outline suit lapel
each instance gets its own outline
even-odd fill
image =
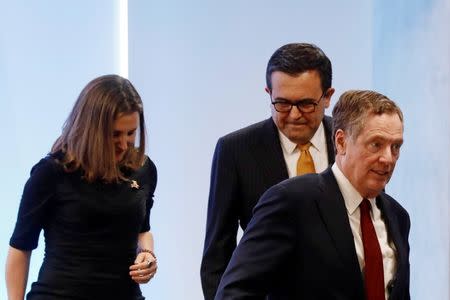
[[[401,262],[407,259],[407,252],[405,248],[405,242],[402,237],[400,231],[396,217],[389,201],[383,194],[382,194],[377,197],[377,203],[382,213],[387,229],[389,238],[391,239],[395,246],[397,255],[397,262]],[[397,263],[397,268],[396,273],[399,274],[401,264]]]
[[[360,293],[363,293],[363,283],[353,237],[344,200],[332,171],[330,167],[319,175],[323,181],[320,186],[323,193],[317,200],[318,207],[322,216],[327,229],[334,242],[337,251],[342,259],[343,263],[348,269],[348,273],[353,278],[348,278],[355,282],[355,288],[361,289]]]
[[[255,156],[255,160],[259,163],[264,176],[263,177],[267,188],[271,187],[271,186],[288,178],[287,167],[283,155],[277,129],[271,118],[263,122],[261,134],[256,143],[252,145],[252,152]]]
[[[333,143],[332,138],[333,140],[332,131],[332,118],[327,116],[324,116],[323,122],[325,135],[327,149],[328,159],[329,165],[332,165],[335,161],[335,155]]]
[[[264,174],[265,183],[268,188],[277,183],[289,178],[280,142],[277,128],[271,117],[262,123],[260,138],[259,136],[256,143],[252,145],[252,153],[254,154],[256,161],[261,162],[261,168]],[[332,119],[326,115],[323,121],[327,146],[328,159],[330,166],[335,160],[334,150],[332,142]]]

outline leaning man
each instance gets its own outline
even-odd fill
[[[286,180],[269,189],[261,198],[254,210],[254,214],[223,276],[215,299],[255,299],[265,295],[270,299],[344,299],[391,300],[410,299],[409,286],[409,239],[410,221],[407,211],[394,199],[385,193],[384,189],[394,171],[403,141],[403,115],[399,107],[385,96],[373,91],[348,91],[342,95],[333,110],[333,140],[336,151],[335,163],[321,174],[309,174]]]

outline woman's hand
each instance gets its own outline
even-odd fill
[[[156,257],[154,257],[152,253],[148,252],[140,252],[137,256],[133,265],[130,266],[130,275],[133,280],[138,283],[141,284],[149,282],[154,276],[157,270],[157,262]]]

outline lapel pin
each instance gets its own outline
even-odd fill
[[[132,180],[130,185],[131,187],[131,188],[135,189],[139,189],[140,186],[139,185],[136,180]]]

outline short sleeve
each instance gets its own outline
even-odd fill
[[[10,246],[18,249],[27,251],[35,249],[38,244],[39,235],[44,225],[48,212],[51,199],[55,192],[56,181],[58,177],[57,171],[58,165],[51,157],[47,157],[38,162],[32,169],[30,173],[30,177],[24,187],[14,231],[10,240]]]
[[[145,216],[140,232],[146,232],[150,230],[150,213],[153,206],[154,199],[154,192],[156,187],[157,181],[157,170],[155,164],[151,160],[151,159],[147,157],[144,166],[142,167],[142,171],[141,175],[142,177],[142,181],[148,190],[146,201],[146,212]]]

